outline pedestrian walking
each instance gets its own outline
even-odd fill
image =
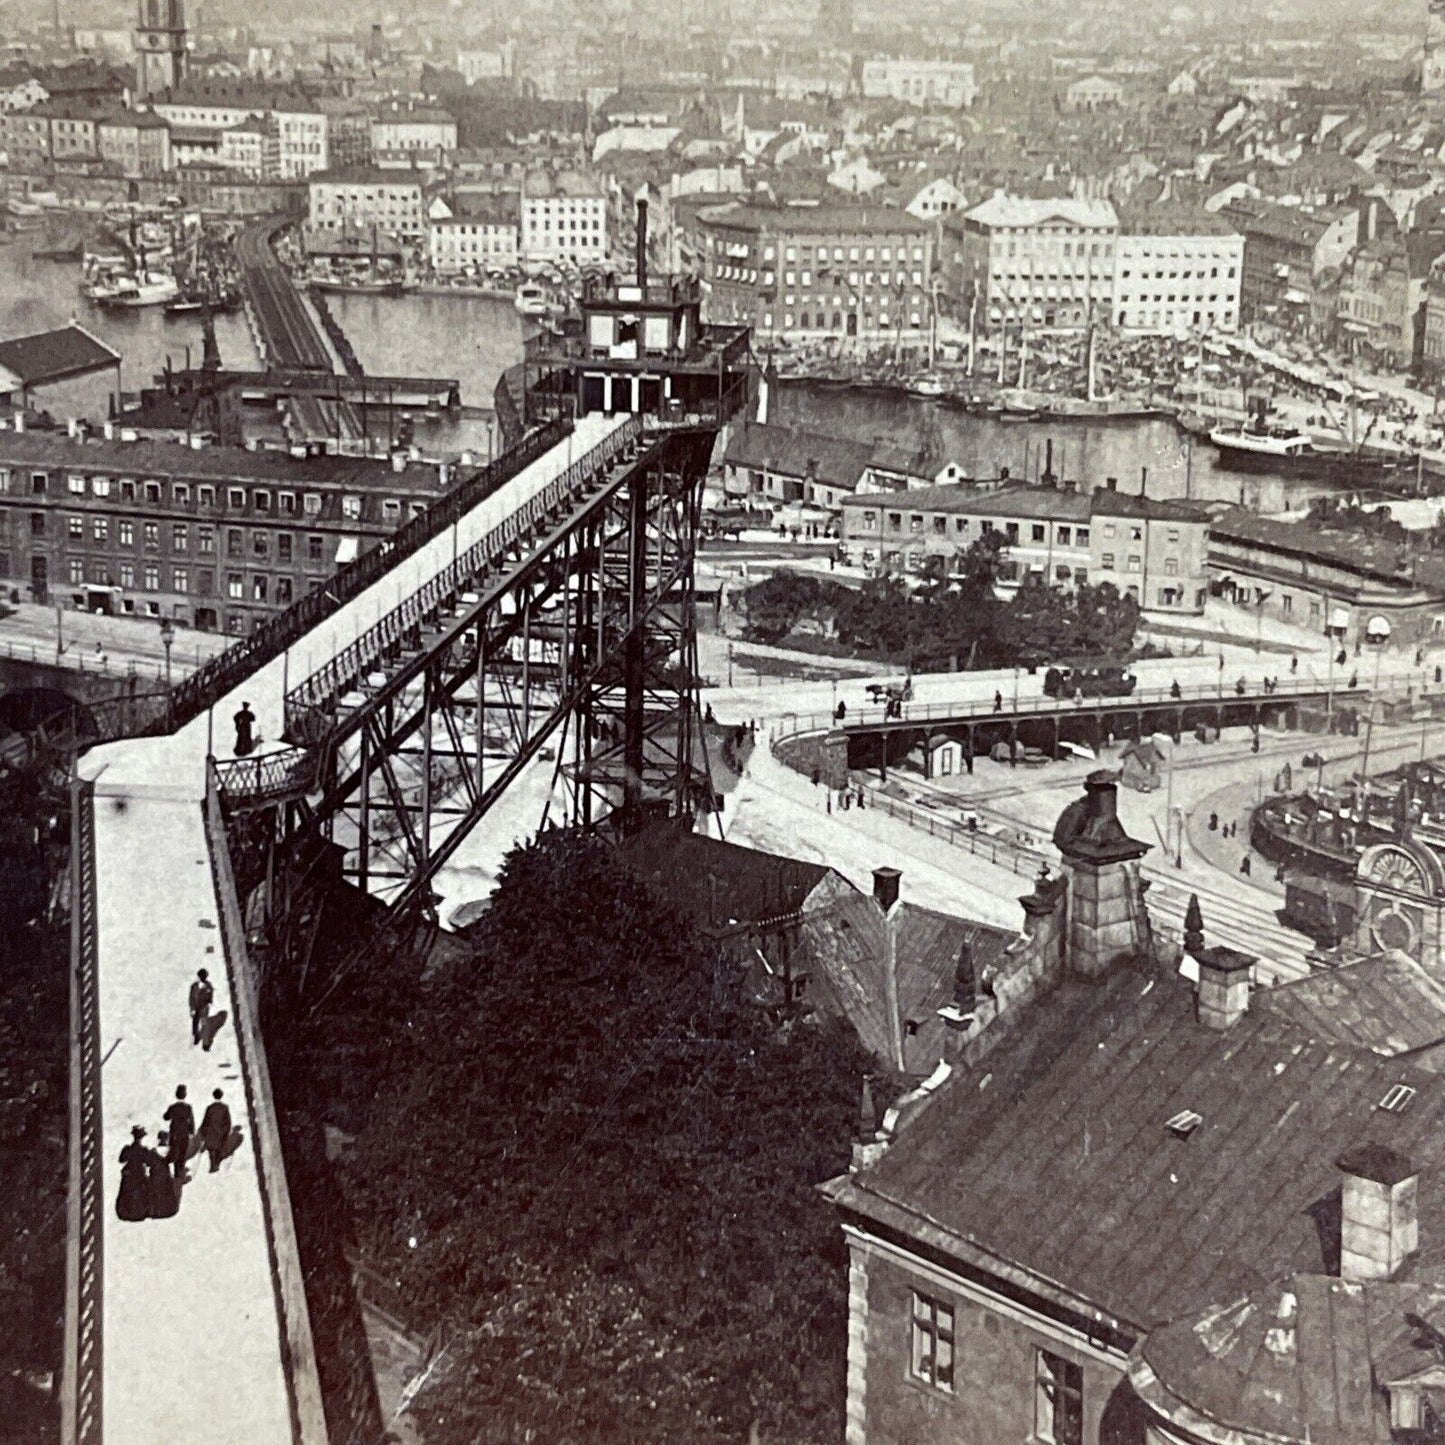
[[[223,1101],[223,1091],[218,1088],[213,1091],[213,1101],[207,1108],[200,1127],[200,1136],[210,1160],[210,1172],[218,1172],[222,1160],[225,1156],[230,1139],[232,1127],[230,1111]]]
[[[167,1131],[161,1131],[157,1137],[158,1150],[146,1150],[146,1178],[148,1217],[158,1219],[173,1217],[179,1210],[179,1186],[167,1162],[171,1147]]]
[[[181,1183],[190,1150],[191,1141],[195,1134],[195,1119],[193,1111],[186,1099],[186,1085],[178,1085],[175,1094],[175,1099],[163,1116],[168,1126],[169,1138],[169,1149],[168,1156],[177,1183]]]
[[[830,789],[826,794],[826,813],[831,816],[833,809],[832,794]]]
[[[1290,662],[1290,671],[1292,675],[1297,674],[1298,663],[1298,659],[1296,655],[1292,655]]]
[[[147,1157],[151,1152],[142,1142],[146,1133],[144,1127],[137,1125],[132,1128],[132,1139],[120,1152],[119,1159],[122,1169],[115,1208],[117,1216],[122,1221],[134,1222],[148,1218]]]
[[[1239,870],[1241,875],[1246,876],[1250,876],[1251,872],[1251,861],[1250,857],[1247,853],[1242,859]]]
[[[243,701],[240,709],[232,716],[236,734],[234,752],[236,757],[248,756],[255,746],[255,738],[254,734],[255,718],[248,701]]]
[[[209,980],[207,969],[199,970],[190,988],[189,999],[193,1045],[202,1041],[211,1005],[214,998],[214,990]]]

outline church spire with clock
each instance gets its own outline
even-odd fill
[[[138,0],[138,21],[135,37],[136,67],[136,97],[145,99],[159,92],[172,89],[184,75],[186,66],[186,29],[183,0]]]

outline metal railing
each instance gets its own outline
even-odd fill
[[[869,799],[868,808],[876,809],[915,828],[997,866],[1004,866],[1017,875],[1037,876],[1044,866],[1055,867],[1058,861],[1024,845],[969,827],[961,820],[937,815],[915,803],[897,799],[873,787],[867,789]]]
[[[173,690],[169,724],[178,728],[201,714],[259,668],[279,656],[315,626],[348,604],[389,570],[411,556],[460,517],[566,437],[573,427],[568,418],[557,418],[465,480],[397,532],[335,574],[325,586],[263,623],[254,633],[201,667]]]
[[[223,807],[230,809],[263,805],[310,791],[316,779],[317,759],[309,749],[297,747],[255,756],[222,761],[212,760],[211,767],[215,787]]]
[[[1125,711],[1136,708],[1211,703],[1227,706],[1258,702],[1285,704],[1332,698],[1335,704],[1369,700],[1370,688],[1319,685],[1281,686],[1268,692],[1261,686],[1247,687],[1241,694],[1233,683],[1180,687],[1177,695],[1170,688],[1142,689],[1126,694],[1075,698],[1021,697],[1015,699],[1001,688],[1002,706],[996,710],[992,701],[965,699],[929,703],[903,702],[900,713],[890,716],[884,703],[848,709],[842,719],[836,719],[831,711],[807,714],[781,714],[769,734],[772,741],[813,732],[862,730],[932,721],[960,723],[1010,722],[1016,719],[1075,715],[1092,711]]]
[[[281,1359],[291,1427],[291,1445],[326,1445],[327,1431],[304,1278],[296,1236],[273,1093],[260,1023],[257,973],[249,950],[232,865],[215,766],[208,769],[206,796],[201,806],[220,926],[220,938],[233,1009],[232,1031],[239,1064],[251,1150],[255,1165],[274,1306],[281,1339]]]
[[[104,1213],[102,1153],[101,1068],[98,991],[98,937],[93,784],[72,780],[70,1149],[68,1203],[66,1313],[61,1419],[62,1445],[100,1445],[102,1438],[103,1372],[103,1316],[102,1312]]]
[[[643,429],[636,417],[597,444],[384,617],[291,690],[286,697],[286,727],[289,735],[315,742],[329,725],[324,708],[375,662],[432,618],[489,564],[522,539],[584,481],[636,445]]]

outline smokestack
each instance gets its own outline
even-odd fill
[[[648,207],[647,199],[639,197],[636,203],[637,222],[636,227],[636,275],[638,287],[645,289],[647,282]]]
[[[1405,1261],[1418,1251],[1418,1171],[1408,1157],[1380,1143],[1366,1143],[1350,1149],[1335,1162],[1344,1174],[1342,1195],[1340,1276],[1350,1281],[1393,1279]]]
[[[1223,946],[1214,948],[1198,947],[1192,954],[1199,968],[1199,981],[1197,997],[1197,1015],[1201,1025],[1218,1030],[1228,1030],[1248,1012],[1255,957]]]
[[[890,867],[880,867],[874,869],[874,899],[884,913],[888,912],[899,899],[901,874],[898,869]]]

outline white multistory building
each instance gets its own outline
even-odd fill
[[[868,99],[889,99],[917,106],[932,106],[956,109],[971,107],[978,92],[973,64],[959,61],[900,58],[875,58],[864,62],[861,75],[863,95]]]
[[[526,262],[565,261],[578,265],[606,261],[608,246],[608,200],[601,191],[551,180],[542,181],[528,180],[520,204],[520,239],[522,258]]]
[[[1112,323],[1122,330],[1168,334],[1207,331],[1233,332],[1238,329],[1243,268],[1244,238],[1214,214],[1168,209],[1123,217],[1116,244]]]

